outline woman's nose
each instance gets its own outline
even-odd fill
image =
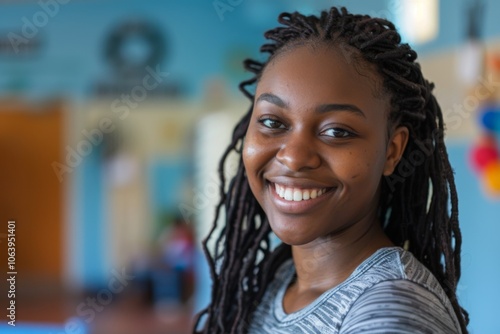
[[[317,151],[313,139],[300,133],[293,134],[289,133],[276,155],[276,159],[282,164],[292,171],[301,171],[305,169],[314,169],[319,167],[321,163],[321,158]]]

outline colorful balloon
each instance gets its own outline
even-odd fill
[[[497,107],[490,107],[483,109],[483,110],[480,114],[480,121],[484,128],[488,130],[489,131],[495,132],[499,132],[500,134],[500,109]]]
[[[473,168],[476,172],[481,173],[487,165],[496,161],[500,159],[500,155],[497,148],[494,144],[489,141],[483,140],[478,144],[471,149],[470,156],[470,162]]]
[[[495,195],[500,195],[500,160],[498,160],[487,165],[484,170],[484,180],[487,190]]]

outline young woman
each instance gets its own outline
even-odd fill
[[[414,52],[408,45],[402,44],[393,24],[386,20],[348,13],[346,9],[333,8],[317,17],[285,12],[278,17],[281,26],[266,32],[265,37],[272,41],[260,48],[271,55],[265,63],[247,59],[244,66],[256,75],[241,84],[241,89],[252,102],[250,110],[236,126],[231,142],[220,164],[221,198],[215,222],[221,213],[226,222],[216,240],[214,254],[208,253],[206,245],[215,230],[215,225],[204,243],[213,281],[211,304],[199,314],[197,326],[200,333],[467,333],[468,316],[456,299],[456,289],[460,274],[461,235],[458,224],[457,197],[453,176],[443,139],[443,120],[440,108],[432,92],[433,86],[423,77]],[[226,158],[235,152],[240,155],[240,164],[235,177],[227,184],[223,174]],[[271,247],[272,233],[282,241],[276,248]],[[247,88],[255,84],[255,94]]]

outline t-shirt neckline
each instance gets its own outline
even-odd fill
[[[284,295],[295,273],[295,269],[292,258],[283,264],[287,266],[284,282],[277,292],[273,302],[273,312],[276,319],[283,325],[287,325],[291,322],[294,322],[299,320],[313,311],[331,295],[359,276],[374,265],[379,258],[383,258],[388,254],[395,251],[401,251],[402,248],[395,246],[380,248],[362,262],[351,274],[346,280],[334,287],[324,292],[310,304],[299,310],[288,314],[284,311],[283,304]]]

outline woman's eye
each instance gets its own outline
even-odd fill
[[[336,138],[345,138],[353,136],[353,133],[349,131],[339,128],[331,128],[326,130],[321,134],[328,136]]]
[[[286,128],[284,124],[278,121],[273,119],[268,118],[266,119],[262,119],[258,121],[266,127],[272,129],[284,129]]]

